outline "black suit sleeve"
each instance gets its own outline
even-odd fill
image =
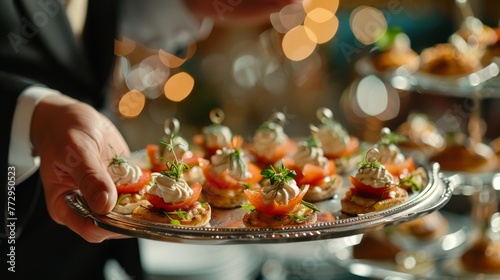
[[[10,143],[10,138],[12,127],[13,114],[17,103],[17,98],[24,89],[34,84],[34,82],[22,77],[10,74],[4,72],[0,72],[0,89],[2,92],[2,103],[3,109],[0,111],[2,123],[2,127],[4,131],[0,136],[2,141],[0,143],[7,143],[6,145],[2,145],[0,149],[0,158],[2,171],[0,176],[3,188],[0,194],[0,204],[3,215],[7,214],[2,210],[7,209],[7,192],[8,158]],[[2,226],[0,230],[0,236],[5,236],[6,227]],[[1,220],[3,226],[6,221],[5,215]]]
[[[84,42],[74,50],[67,49],[75,46],[74,37],[59,41],[57,46],[46,39],[66,36],[68,23],[65,19],[65,14],[49,15],[50,11],[38,5],[60,5],[61,1],[55,0],[34,1],[30,0],[1,0],[0,5],[0,88],[2,109],[0,112],[3,132],[0,136],[3,140],[0,151],[2,169],[0,177],[3,184],[0,191],[1,199],[0,222],[6,222],[5,207],[9,141],[14,110],[19,96],[22,91],[35,83],[60,91],[65,94],[98,107],[104,99],[107,80],[113,57],[113,47],[115,27],[113,23],[118,12],[116,8],[117,1],[89,0],[89,16]],[[111,240],[98,244],[90,244],[66,227],[56,224],[50,217],[47,210],[42,186],[37,173],[16,187],[16,205],[17,229],[22,231],[20,235],[16,235],[15,251],[16,269],[15,277],[22,279],[104,279],[102,274],[104,263],[111,258],[117,259],[134,279],[142,279],[142,271],[136,239]],[[14,275],[8,272],[6,258],[11,249],[5,237],[6,227],[1,224],[0,235],[0,263],[1,261],[0,279],[10,279]],[[34,15],[42,15],[49,14],[48,20],[55,21],[33,29]],[[62,56],[57,50],[79,53],[78,57]],[[82,67],[81,60],[88,62],[89,67]],[[59,11],[65,12],[62,7]]]

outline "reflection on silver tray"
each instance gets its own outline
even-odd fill
[[[354,235],[419,218],[441,208],[450,200],[454,187],[450,182],[439,170],[439,165],[435,163],[429,166],[421,166],[426,170],[429,180],[428,184],[419,192],[411,196],[410,200],[400,205],[382,211],[369,213],[361,216],[347,218],[341,217],[340,199],[349,187],[345,185],[336,196],[329,200],[315,203],[321,210],[318,217],[318,222],[312,225],[280,228],[269,228],[253,229],[245,228],[242,222],[242,217],[246,212],[242,209],[217,209],[212,206],[212,216],[208,227],[190,227],[156,223],[133,218],[128,215],[123,215],[112,212],[106,215],[97,215],[90,210],[80,193],[76,192],[67,195],[66,200],[70,207],[82,216],[91,218],[96,225],[111,231],[131,236],[156,240],[178,242],[211,244],[244,243],[268,243],[302,241],[335,238]],[[133,154],[131,160],[135,159],[144,160],[145,152],[140,151]],[[326,217],[336,217],[334,221],[327,221]],[[350,182],[346,177],[345,182]]]

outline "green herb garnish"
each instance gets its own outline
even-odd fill
[[[305,216],[301,215],[292,214],[288,214],[288,216],[294,220],[294,221],[299,222],[305,221],[307,218]]]
[[[378,169],[382,167],[383,165],[379,162],[381,161],[376,160],[368,162],[369,161],[364,160],[360,162],[358,168],[360,169],[369,168],[374,169]]]
[[[311,209],[316,212],[320,212],[322,211],[313,204],[309,202],[303,200],[302,199],[301,204]]]
[[[264,178],[269,179],[271,184],[274,185],[277,181],[279,185],[280,184],[283,184],[288,181],[295,179],[297,175],[295,171],[286,168],[283,163],[281,163],[277,172],[272,165],[270,168],[264,170],[260,173]]]
[[[169,218],[171,219],[170,224],[180,226],[181,225],[180,221],[176,220],[177,219],[173,219]]]
[[[408,187],[406,186],[410,186],[410,190],[413,192],[416,192],[420,190],[421,188],[420,184],[419,184],[413,179],[414,175],[412,174],[408,176],[400,179],[399,184],[399,186],[406,188]]]
[[[170,215],[176,215],[183,221],[187,221],[185,214],[188,212],[179,209],[171,212],[167,212],[161,209],[160,210],[158,213],[161,214],[162,217],[168,217],[170,221],[170,224],[175,225],[181,225],[180,221],[171,217]]]
[[[308,147],[313,148],[317,148],[321,146],[320,143],[316,137],[310,136],[305,140],[305,142],[307,146]]]
[[[270,180],[270,184],[274,186],[269,192],[272,192],[273,194],[274,195],[284,187],[285,183],[289,181],[294,179],[297,175],[295,171],[293,170],[287,169],[282,162],[279,167],[277,172],[272,165],[269,169],[262,170],[260,174],[265,178]]]
[[[113,158],[111,159],[109,164],[108,167],[114,165],[119,165],[119,166],[128,162],[123,158],[119,156],[118,155],[112,146],[110,144],[110,147],[113,153]]]
[[[229,169],[232,171],[239,171],[241,172],[240,177],[241,177],[245,174],[247,170],[247,166],[245,162],[242,157],[242,153],[241,149],[237,148],[234,149],[234,150],[227,155],[229,163]]]
[[[182,142],[176,145],[174,145],[173,140],[175,136],[171,135],[169,143],[165,143],[165,147],[174,155],[174,160],[170,160],[165,158],[159,157],[164,160],[165,160],[167,169],[163,171],[159,172],[162,174],[168,177],[177,181],[181,178],[182,174],[187,171],[192,167],[178,159],[176,154],[174,150],[177,146],[182,146]]]
[[[381,137],[378,143],[378,145],[382,145],[387,146],[391,144],[397,144],[401,142],[404,142],[408,140],[407,137],[404,136],[396,132],[389,131],[391,130],[387,128],[383,128],[381,131]]]
[[[254,206],[251,204],[244,204],[246,205],[241,205],[241,207],[240,207],[242,210],[253,211],[255,210],[255,206]]]

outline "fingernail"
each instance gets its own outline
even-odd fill
[[[109,198],[109,194],[107,192],[103,191],[102,191],[95,194],[94,195],[92,199],[92,204],[94,205],[94,209],[93,210],[101,214],[107,211],[107,206]]]

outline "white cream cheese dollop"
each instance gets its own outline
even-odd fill
[[[394,144],[389,144],[387,145],[383,144],[381,145],[377,145],[377,148],[380,154],[379,162],[384,163],[388,163],[397,164],[395,165],[401,164],[405,161],[405,157],[401,152],[399,148]]]
[[[185,180],[181,178],[177,181],[174,179],[164,175],[160,173],[152,173],[153,181],[153,185],[148,189],[148,193],[162,197],[164,202],[173,204],[178,203],[184,201],[193,195],[193,190],[189,186]]]
[[[204,139],[204,143],[206,147],[228,147],[231,142],[232,137],[232,133],[230,129],[226,126],[218,124],[213,124],[203,128],[202,132]]]
[[[289,180],[283,183],[283,187],[282,185],[278,190],[276,184],[270,184],[269,179],[264,185],[262,191],[263,198],[265,204],[268,204],[275,200],[278,203],[285,204],[289,201],[297,196],[301,192],[297,185],[295,180]]]
[[[321,147],[317,147],[311,146],[307,141],[303,141],[299,143],[297,153],[293,156],[293,160],[294,160],[297,167],[302,168],[307,164],[312,164],[317,166],[324,167],[328,161],[328,160],[324,155],[323,149]]]
[[[389,173],[385,167],[381,166],[379,168],[375,168],[369,167],[359,168],[355,176],[356,179],[365,185],[370,186],[374,188],[383,188],[391,186],[394,184],[394,180],[393,176]]]
[[[239,160],[234,154],[236,150],[230,149],[224,147],[224,148],[217,150],[216,154],[211,157],[211,167],[212,171],[216,174],[220,174],[226,170],[228,170],[230,176],[234,178],[239,180],[243,180],[247,179],[251,177],[251,175],[243,158],[245,154],[240,150]]]
[[[136,165],[127,163],[129,162],[125,162],[118,163],[113,163],[108,166],[108,172],[111,176],[116,186],[117,185],[134,184],[138,182],[142,175],[142,171],[140,167]]]
[[[321,142],[324,153],[329,154],[338,154],[346,149],[350,141],[350,136],[340,124],[333,122],[329,122],[319,127],[317,134],[317,139]]]
[[[289,137],[285,134],[282,126],[274,123],[270,122],[259,128],[256,132],[253,138],[253,144],[256,151],[258,155],[269,159],[272,157],[276,148],[286,143]]]

